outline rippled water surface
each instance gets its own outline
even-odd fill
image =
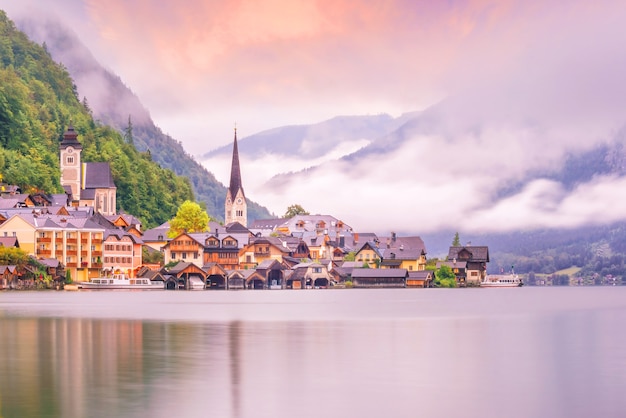
[[[446,417],[626,417],[626,288],[620,287],[566,288],[247,291],[158,291],[0,292],[0,417]]]

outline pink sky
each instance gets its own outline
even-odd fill
[[[259,161],[254,175],[247,161],[243,174],[247,194],[279,215],[295,201],[314,213],[330,213],[351,222],[360,229],[376,230],[381,218],[387,222],[383,227],[397,230],[411,224],[419,233],[449,225],[451,219],[464,219],[477,230],[534,228],[548,225],[570,227],[600,220],[624,220],[626,200],[614,198],[624,191],[625,177],[599,177],[570,191],[545,178],[530,183],[517,194],[493,202],[496,191],[519,180],[532,170],[558,169],[568,153],[588,150],[598,143],[612,141],[626,122],[626,5],[616,0],[572,0],[565,2],[538,0],[381,1],[333,0],[307,1],[97,0],[0,0],[0,6],[14,19],[24,12],[55,14],[69,22],[97,59],[116,74],[137,94],[159,127],[183,144],[191,155],[200,155],[232,141],[232,128],[236,122],[240,138],[283,125],[316,123],[334,116],[387,113],[394,115],[422,109],[449,97],[445,132],[410,140],[385,161],[365,162],[363,167],[343,167],[341,161],[327,165],[320,176],[306,180],[306,189],[297,180],[279,190],[263,183],[274,174],[271,167],[309,167],[312,161]],[[317,197],[328,193],[329,185],[342,183],[350,191],[328,202]],[[209,169],[225,184],[229,170],[214,164]],[[415,161],[420,162],[419,181],[415,179]],[[356,170],[373,176],[353,178]],[[427,195],[430,205],[415,205]],[[407,213],[407,206],[421,209]]]
[[[231,128],[236,121],[243,136],[280,125],[317,122],[341,114],[398,114],[424,108],[487,75],[495,77],[512,70],[517,58],[548,32],[553,20],[562,17],[568,19],[595,13],[591,2],[568,2],[569,6],[552,6],[546,1],[375,1],[325,0],[212,1],[196,0],[151,2],[136,0],[67,0],[51,2],[46,0],[23,0],[16,4],[9,0],[0,0],[0,6],[12,14],[27,10],[59,15],[71,24],[99,61],[119,75],[139,96],[159,126],[186,145],[192,154],[201,154],[229,141]]]

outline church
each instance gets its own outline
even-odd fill
[[[247,227],[247,203],[242,184],[238,151],[237,138],[237,132],[235,127],[233,150],[231,169],[230,181],[225,200],[225,225],[237,222],[246,227]]]
[[[95,212],[105,215],[116,215],[116,188],[108,162],[81,162],[82,144],[77,140],[78,134],[70,123],[59,145],[60,155],[60,167],[61,175],[60,182],[73,206],[92,206]]]

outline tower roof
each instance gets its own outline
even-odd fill
[[[236,196],[239,190],[245,195],[243,191],[240,169],[237,140],[237,133],[235,128],[233,149],[231,169],[230,182],[229,191],[232,197]]]
[[[82,145],[80,143],[77,139],[78,133],[74,129],[74,128],[70,122],[66,132],[63,134],[63,138],[60,143],[60,148],[65,148],[71,146],[77,149],[82,149]]]

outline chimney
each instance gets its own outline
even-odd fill
[[[218,228],[215,228],[215,236],[218,237],[219,235]]]
[[[396,241],[396,233],[394,232],[391,233],[392,241],[394,244]]]

